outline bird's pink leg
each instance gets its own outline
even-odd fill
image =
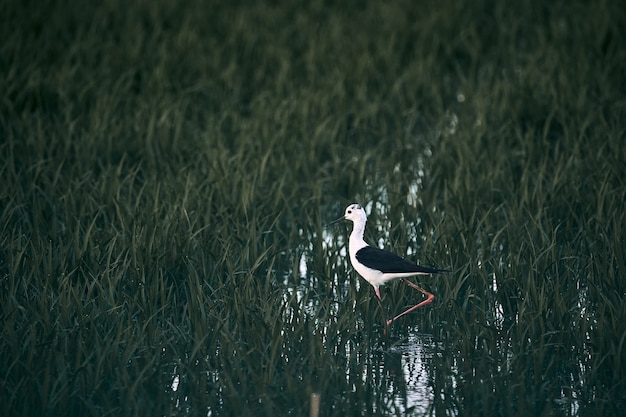
[[[378,286],[373,286],[377,297],[379,301],[379,305],[381,308],[382,310],[382,301],[379,288]],[[389,322],[386,322],[386,325],[384,329],[383,328],[383,333],[385,334],[387,333],[386,329],[389,324]]]
[[[416,289],[424,294],[427,298],[427,299],[412,307],[408,309],[391,319],[387,321],[387,325],[389,325],[396,320],[402,316],[407,314],[423,306],[432,302],[434,298],[434,294],[430,293],[406,279],[402,279],[406,284]]]

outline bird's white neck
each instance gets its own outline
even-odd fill
[[[364,234],[365,226],[365,221],[361,222],[357,221],[358,222],[354,222],[353,229],[350,235],[349,244],[349,248],[350,252],[354,253],[367,245],[363,238]]]

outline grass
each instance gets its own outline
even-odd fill
[[[140,1],[128,4],[113,0],[87,5],[70,0],[33,5],[12,0],[0,6],[0,283],[2,415],[308,415],[311,393],[320,393],[320,415],[537,415],[616,416],[626,404],[625,210],[626,107],[623,40],[626,15],[618,1],[501,4],[496,2],[392,2],[307,4]],[[366,237],[418,262],[453,269],[445,277],[420,281],[437,295],[432,306],[395,323],[388,338],[382,334],[382,318],[416,301],[402,284],[384,287],[381,307],[342,254],[349,229],[322,227],[355,200],[371,209]],[[423,408],[407,405],[413,386],[400,376],[418,368],[423,372],[414,378],[431,393]]]

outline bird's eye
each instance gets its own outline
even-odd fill
[[[350,214],[353,212],[350,210],[347,211],[349,215]]]

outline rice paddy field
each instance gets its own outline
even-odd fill
[[[310,1],[28,1],[6,0],[0,6],[0,416],[618,416],[626,405],[626,9],[622,1]],[[384,320],[421,300],[422,295],[400,282],[382,287],[382,302],[352,268],[346,253],[351,224],[324,227],[354,201],[364,205],[369,215],[365,240],[423,265],[449,269],[447,273],[412,280],[437,295],[433,303],[384,327]]]

